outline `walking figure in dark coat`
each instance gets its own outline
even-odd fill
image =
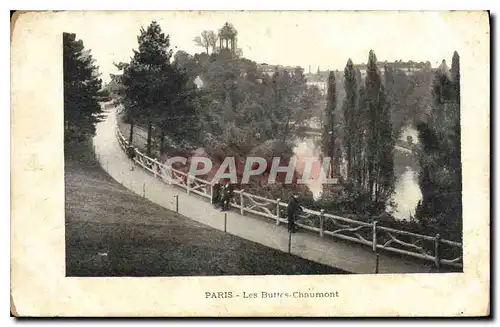
[[[229,210],[230,204],[231,201],[233,196],[234,190],[234,185],[231,183],[227,183],[224,187],[222,191],[222,202],[221,206],[223,211],[225,211]]]
[[[130,163],[130,170],[133,171],[134,169],[134,159],[136,155],[136,154],[135,150],[133,146],[129,145],[126,151],[128,159],[129,157]]]
[[[287,212],[288,220],[288,230],[291,234],[296,232],[295,220],[297,213],[303,210],[303,209],[300,205],[297,194],[294,194],[291,198],[288,204]]]
[[[217,183],[213,185],[213,192],[212,203],[216,209],[217,208],[220,207],[222,203],[222,185],[219,183]]]

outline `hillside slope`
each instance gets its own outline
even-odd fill
[[[66,276],[188,276],[221,275],[312,274],[334,274],[345,273],[339,270],[289,255],[208,227],[150,202],[130,192],[104,172],[93,157],[90,145],[79,144],[68,147],[65,151]]]

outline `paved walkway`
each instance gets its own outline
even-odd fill
[[[192,219],[219,230],[224,230],[224,213],[214,209],[210,203],[195,195],[187,195],[184,190],[161,182],[137,166],[133,171],[129,171],[129,161],[125,154],[119,146],[115,134],[115,111],[110,111],[107,119],[97,125],[97,136],[93,139],[98,158],[103,168],[117,181],[138,195],[144,196],[151,201],[175,212],[175,195],[179,198],[179,213],[188,219]],[[370,248],[355,244],[338,242],[325,235],[322,239],[317,235],[306,232],[300,232],[292,235],[291,253],[297,256],[354,273],[374,273],[376,257]],[[227,213],[227,232],[237,236],[284,252],[288,252],[288,235],[286,226],[282,225],[277,226],[273,221],[253,217],[243,216],[233,210]],[[380,254],[379,265],[379,273],[425,273],[432,272],[432,267],[419,264],[413,261],[382,254]]]

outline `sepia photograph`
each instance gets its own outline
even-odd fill
[[[261,22],[258,26],[238,24],[238,14],[229,22],[220,15],[202,23],[180,22],[182,35],[158,20],[142,21],[133,35],[131,26],[115,38],[91,47],[101,35],[83,35],[67,31],[63,35],[66,252],[67,276],[162,276],[415,273],[462,272],[462,199],[460,129],[460,55],[451,44],[441,43],[414,54],[411,47],[400,46],[397,57],[383,57],[383,43],[376,47],[338,44],[333,60],[323,53],[325,46],[311,46],[323,42],[323,35],[310,35],[308,25],[288,22],[295,30],[293,42],[278,33],[285,27]],[[295,60],[288,54],[295,46],[309,48]],[[103,63],[92,53],[106,53]]]
[[[13,84],[13,111],[13,159],[26,164],[13,169],[13,190],[22,197],[29,175],[41,179],[33,205],[15,205],[12,221],[13,273],[21,284],[30,273],[27,267],[44,261],[40,279],[65,301],[33,311],[28,287],[20,287],[12,295],[28,312],[73,315],[207,316],[302,315],[402,316],[484,314],[489,308],[489,92],[478,101],[478,88],[489,87],[489,18],[487,12],[204,11],[127,11],[63,12],[20,14],[13,30],[12,57]],[[37,49],[46,68],[29,63],[25,53]],[[28,124],[28,100],[42,108]],[[29,214],[46,217],[25,228]],[[45,97],[37,100],[30,91],[36,83]],[[474,306],[469,305],[475,291],[482,295]],[[88,297],[80,312],[75,300]]]

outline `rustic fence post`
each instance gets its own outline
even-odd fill
[[[166,184],[170,184],[168,177],[168,167],[164,166],[160,166],[159,168],[159,172],[161,180]]]
[[[191,179],[191,175],[187,174],[186,177],[186,191],[189,196],[190,193],[190,189]]]
[[[174,195],[174,196],[176,199],[176,213],[179,213],[179,195],[177,194],[178,195]]]
[[[376,252],[377,250],[377,221],[375,221],[373,222],[372,235],[372,248],[373,252]]]
[[[224,213],[224,232],[227,232],[227,213]]]
[[[276,209],[276,225],[279,225],[280,223],[280,200],[282,199],[278,198],[277,200]]]
[[[244,215],[244,195],[243,197],[244,190],[242,189],[240,193],[240,214],[243,215]]]
[[[145,199],[145,182],[143,182],[143,196]]]
[[[173,177],[174,175],[172,166],[168,166],[167,169],[167,174],[168,184],[171,185],[173,184]]]
[[[152,165],[154,177],[156,180],[157,176],[157,170],[159,166],[159,164],[156,160],[156,158],[153,162],[153,167]]]
[[[375,270],[375,274],[378,274],[379,270],[379,253],[376,253],[376,257]]]
[[[209,185],[208,183],[210,195],[211,204],[215,203],[214,202],[213,193],[213,185],[211,182]]]
[[[435,239],[435,265],[437,269],[438,273],[440,269],[440,259],[439,255],[440,237],[441,239],[440,234],[436,234]]]
[[[323,237],[324,233],[324,209],[321,209],[320,212],[320,237]]]

